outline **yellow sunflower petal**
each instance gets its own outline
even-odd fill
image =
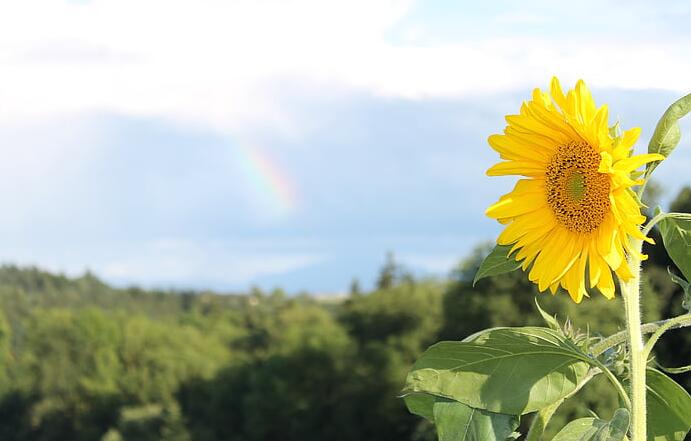
[[[602,271],[600,279],[597,285],[598,290],[607,298],[610,299],[614,297],[615,293],[615,288],[614,283],[611,272],[609,269],[606,271]]]
[[[526,193],[524,194],[502,199],[490,207],[486,211],[486,215],[495,218],[506,218],[518,216],[542,208],[545,204],[545,198],[543,194]]]
[[[550,89],[552,97],[556,104],[563,110],[566,106],[566,99],[561,87],[559,80],[554,76],[551,81],[551,85]]]
[[[658,154],[643,154],[639,155],[633,156],[627,159],[623,159],[615,163],[613,167],[616,170],[620,171],[629,172],[633,171],[646,164],[650,162],[663,160],[666,158],[662,155]]]
[[[528,161],[510,161],[496,164],[486,171],[486,175],[491,176],[518,175],[533,177],[540,177],[544,176],[545,170],[543,165],[541,168],[540,163]]]
[[[626,281],[630,280],[633,276],[628,264],[625,260],[615,271],[620,280]]]
[[[510,136],[502,135],[491,135],[488,139],[488,143],[493,149],[499,153],[502,159],[510,160],[538,162],[546,163],[551,155],[545,149],[537,148],[534,145],[522,144]]]
[[[617,147],[613,152],[613,156],[615,160],[618,160],[629,157],[629,152],[634,145],[637,141],[640,136],[641,130],[639,127],[637,127],[624,131],[622,136]]]

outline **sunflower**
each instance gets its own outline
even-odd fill
[[[590,92],[583,81],[578,81],[574,89],[564,94],[558,80],[553,77],[549,93],[535,88],[531,100],[524,102],[518,115],[508,115],[504,134],[490,136],[488,142],[504,161],[492,166],[487,172],[488,176],[521,175],[513,190],[487,209],[486,214],[507,226],[496,240],[498,244],[511,246],[510,256],[522,263],[521,267],[542,292],[549,288],[554,295],[561,285],[578,304],[587,295],[586,284],[596,288],[607,298],[614,297],[615,289],[612,271],[624,282],[633,276],[627,260],[629,253],[645,259],[630,243],[630,238],[652,242],[641,233],[639,226],[645,219],[631,187],[643,182],[634,178],[636,169],[649,162],[664,159],[658,154],[632,155],[632,148],[640,134],[640,128],[633,128],[617,135],[618,128],[608,126],[608,108],[604,106],[597,108]]]

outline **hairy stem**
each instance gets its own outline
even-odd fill
[[[653,334],[661,328],[663,327],[667,330],[682,328],[691,326],[691,314],[686,314],[670,319],[662,320],[641,325],[641,332],[644,334]],[[622,331],[608,337],[597,343],[592,345],[590,349],[590,354],[596,357],[602,354],[609,349],[627,341],[627,331]]]
[[[691,314],[685,314],[668,320],[653,333],[651,337],[648,341],[645,346],[643,355],[646,360],[648,359],[652,350],[654,346],[662,335],[668,330],[676,327],[680,327],[687,326],[691,325]]]
[[[667,213],[659,213],[651,219],[649,221],[645,226],[642,231],[645,236],[647,236],[654,226],[668,215]]]
[[[683,219],[687,220],[691,219],[691,214],[687,213],[678,213],[674,212],[670,213],[663,213],[658,214],[651,219],[645,226],[642,230],[643,235],[647,236],[655,225],[665,218],[670,218]]]
[[[620,283],[626,313],[627,341],[629,348],[629,354],[631,385],[632,416],[631,429],[632,441],[646,441],[646,361],[641,326],[640,295],[640,260],[636,253],[632,253],[629,257],[629,263],[633,276],[630,280]],[[633,249],[640,252],[642,245],[642,240],[632,240]]]

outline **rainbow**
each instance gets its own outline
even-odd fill
[[[246,178],[255,192],[254,197],[260,198],[260,202],[268,207],[273,215],[284,216],[292,213],[298,208],[298,199],[296,186],[280,166],[266,154],[251,144],[242,143],[235,145],[239,163]]]

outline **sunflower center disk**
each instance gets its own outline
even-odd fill
[[[573,142],[558,147],[547,168],[546,177],[547,200],[559,223],[570,231],[581,233],[588,233],[597,229],[602,222],[610,208],[609,194],[610,182],[608,175],[598,172],[600,156],[595,149],[586,143]]]

